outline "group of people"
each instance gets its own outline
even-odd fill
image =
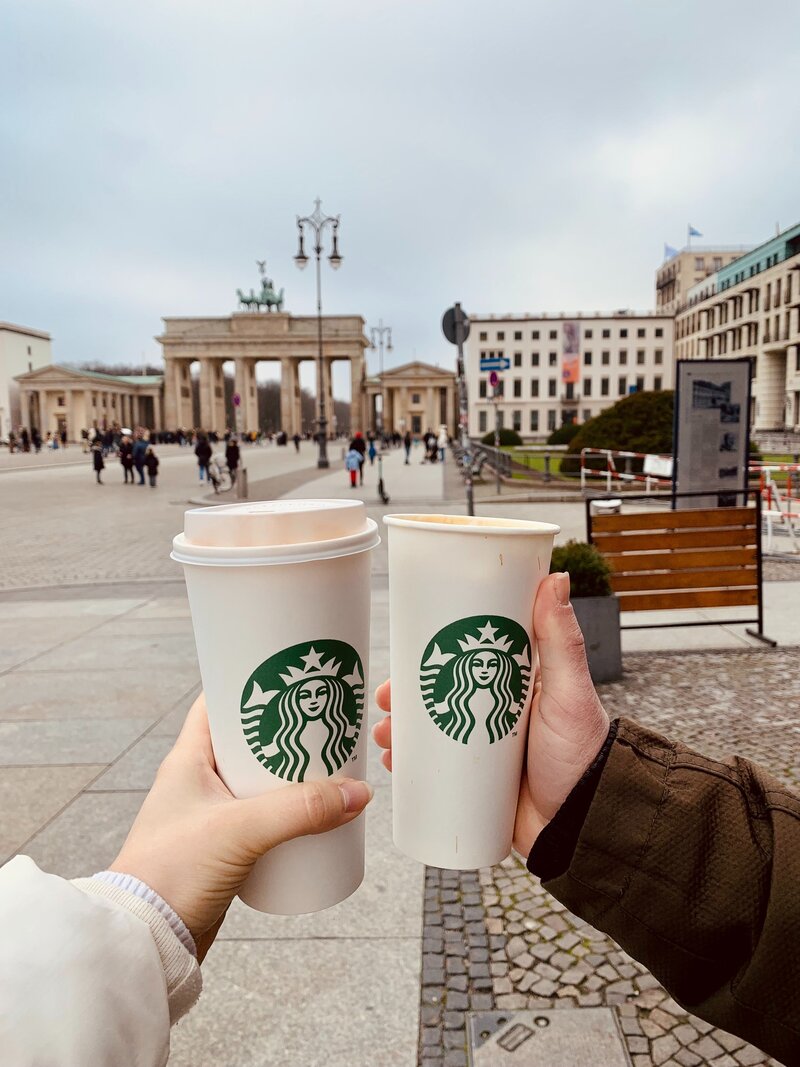
[[[412,448],[420,440],[424,447],[422,463],[444,462],[450,439],[446,426],[442,425],[437,435],[429,428],[421,438],[415,437],[409,430],[402,436],[396,432],[379,438],[375,434],[369,433],[366,439],[360,431],[356,432],[350,442],[344,459],[345,467],[349,475],[351,488],[363,485],[364,469],[367,459],[373,464],[379,448],[398,447],[402,444],[405,454],[405,465],[410,465]]]
[[[33,451],[37,454],[41,452],[43,447],[52,449],[67,448],[67,432],[65,428],[53,433],[48,431],[43,439],[38,427],[32,427],[30,431],[25,427],[20,427],[17,431],[11,430],[8,435],[8,446],[9,452],[29,453]]]
[[[152,438],[145,438],[145,430],[137,429],[132,436],[128,434],[122,434],[118,442],[108,445],[103,432],[96,430],[89,440],[89,448],[92,458],[92,465],[95,472],[97,484],[103,485],[102,473],[105,468],[105,457],[115,451],[123,470],[125,484],[134,484],[136,480],[134,474],[138,474],[138,485],[145,485],[145,471],[151,488],[156,488],[159,460],[152,443]]]

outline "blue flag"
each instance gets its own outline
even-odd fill
[[[665,243],[664,246],[664,259],[665,261],[672,258],[678,254],[678,250],[669,245]]]
[[[704,235],[690,224],[689,223],[688,229],[688,233],[689,237],[695,236],[697,237],[701,237]]]

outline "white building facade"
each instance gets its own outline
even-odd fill
[[[673,314],[624,310],[609,314],[470,316],[470,335],[464,352],[469,404],[469,433],[477,438],[495,429],[495,410],[502,427],[516,430],[526,441],[542,441],[564,423],[587,421],[631,392],[670,389],[674,386]],[[481,357],[502,356],[510,361],[510,368],[500,373],[500,394],[493,401],[488,372],[480,372]]]
[[[15,429],[28,420],[23,418],[18,385],[14,380],[16,376],[52,363],[51,339],[48,333],[26,327],[0,321],[0,441],[7,441],[10,430]]]

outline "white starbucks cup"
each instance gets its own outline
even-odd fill
[[[173,540],[172,559],[183,564],[217,770],[234,797],[249,798],[295,782],[336,777],[366,778],[365,714],[370,612],[370,550],[380,542],[376,527],[359,501],[319,500],[280,500],[187,510],[184,531]],[[277,914],[298,914],[323,910],[345,899],[359,887],[364,875],[364,815],[330,832],[281,844],[258,861],[239,896],[254,909]]]
[[[535,521],[438,515],[387,515],[389,567],[393,829],[395,846],[409,856],[431,866],[464,870],[494,865],[510,855],[532,692],[536,653],[532,632],[533,607],[540,581],[548,574],[553,540],[560,527]]]

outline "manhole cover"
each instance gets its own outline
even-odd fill
[[[609,1008],[577,1008],[573,1009],[474,1013],[470,1014],[468,1031],[471,1067],[588,1067],[630,1067],[630,1062],[619,1028],[615,1012]]]

